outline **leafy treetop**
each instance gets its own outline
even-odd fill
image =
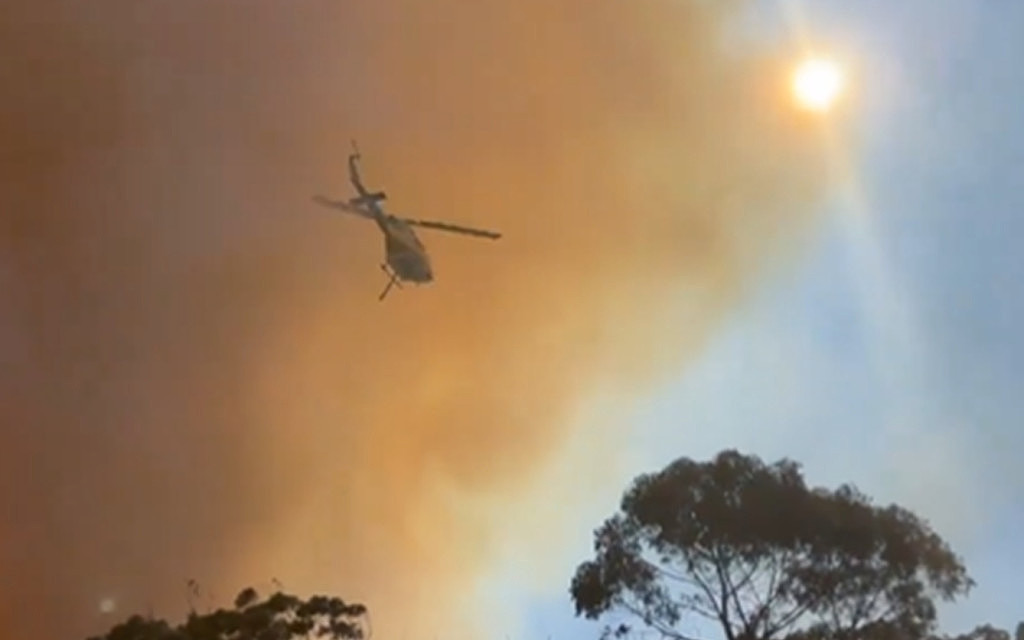
[[[1003,629],[996,628],[988,624],[984,624],[976,627],[967,633],[954,636],[942,636],[940,640],[1011,640],[1010,633]]]
[[[365,640],[364,623],[367,610],[362,604],[347,604],[339,598],[316,595],[306,600],[279,591],[262,601],[254,589],[247,588],[236,597],[234,609],[221,609],[205,614],[191,613],[183,624],[173,627],[165,621],[133,616],[114,627],[106,634],[88,640],[293,640],[312,638],[331,640]]]
[[[771,465],[729,449],[705,464],[682,457],[659,472],[638,477],[624,495],[618,512],[595,531],[595,558],[579,565],[570,588],[577,614],[593,619],[613,617],[638,622],[672,640],[693,640],[695,634],[682,628],[695,615],[721,628],[727,640],[839,640],[868,637],[880,640],[926,638],[935,625],[935,597],[949,600],[966,593],[974,583],[946,543],[915,515],[899,506],[876,507],[853,487],[845,485],[833,491],[807,488],[797,463],[784,459]],[[628,634],[630,624],[607,625],[605,633]]]

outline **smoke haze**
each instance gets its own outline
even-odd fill
[[[178,616],[184,610],[184,580],[194,578],[223,605],[242,587],[278,578],[293,592],[327,591],[368,604],[381,637],[475,637],[465,595],[487,565],[492,532],[515,524],[468,516],[458,496],[493,502],[512,499],[531,476],[557,458],[571,413],[599,383],[638,387],[691,356],[764,264],[798,237],[825,182],[814,132],[780,100],[779,71],[785,53],[724,48],[718,35],[739,3],[583,0],[325,2],[320,0],[32,2],[0,9],[0,73],[6,98],[0,102],[0,345],[3,411],[0,631],[9,638],[75,638],[110,626],[96,611],[101,598],[115,598],[120,616],[139,611]],[[429,287],[395,292],[380,305],[382,240],[374,225],[314,206],[311,195],[348,196],[344,162],[353,136],[361,143],[365,183],[387,191],[393,212],[500,230],[499,242],[423,231],[438,280]]]

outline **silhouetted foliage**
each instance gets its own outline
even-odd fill
[[[952,636],[940,636],[935,640],[1011,640],[1011,636],[1008,631],[994,627],[988,624],[984,624],[976,627],[968,633]]]
[[[927,638],[935,624],[934,598],[949,600],[967,593],[974,584],[958,558],[924,521],[899,506],[875,507],[853,487],[844,485],[834,491],[807,488],[798,465],[785,459],[771,465],[729,449],[705,464],[682,458],[657,473],[639,476],[625,493],[618,512],[595,531],[595,558],[579,565],[570,588],[577,614],[592,619],[620,617],[605,628],[605,635],[620,637],[631,633],[630,621],[638,622],[670,639],[689,640],[693,637],[681,629],[689,616],[700,616],[720,626],[728,640],[843,640],[847,639],[908,640]]]
[[[234,609],[221,609],[205,614],[191,613],[183,624],[173,628],[165,621],[134,616],[112,628],[106,635],[95,637],[88,640],[293,640],[312,638],[331,640],[365,640],[364,625],[367,610],[362,604],[348,604],[336,597],[312,596],[307,601],[278,591],[262,602],[254,589],[248,587],[236,596]]]

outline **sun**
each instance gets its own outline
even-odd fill
[[[795,69],[792,79],[792,89],[797,103],[802,107],[813,111],[824,112],[832,108],[842,91],[844,82],[842,69],[833,61],[822,58],[810,58],[801,62]]]

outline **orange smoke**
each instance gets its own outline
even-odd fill
[[[3,501],[1,627],[7,637],[76,637],[111,624],[95,612],[101,598],[115,598],[119,610],[181,614],[185,579],[195,578],[224,605],[239,587],[277,577],[292,591],[328,591],[369,604],[378,635],[431,638],[474,621],[463,596],[488,563],[491,523],[457,508],[459,493],[501,502],[559,453],[569,414],[598,383],[639,386],[690,356],[769,257],[800,231],[824,185],[816,139],[776,100],[776,53],[727,50],[717,35],[740,3],[550,0],[339,3],[323,1],[30,3],[0,14],[6,101],[0,106],[3,318],[0,343],[11,364],[4,368]],[[395,213],[497,229],[506,235],[498,243],[425,230],[438,281],[427,288],[400,290],[378,305],[382,241],[373,225],[313,206],[311,195],[346,196],[345,157],[351,137],[359,138],[366,184],[386,190]]]

